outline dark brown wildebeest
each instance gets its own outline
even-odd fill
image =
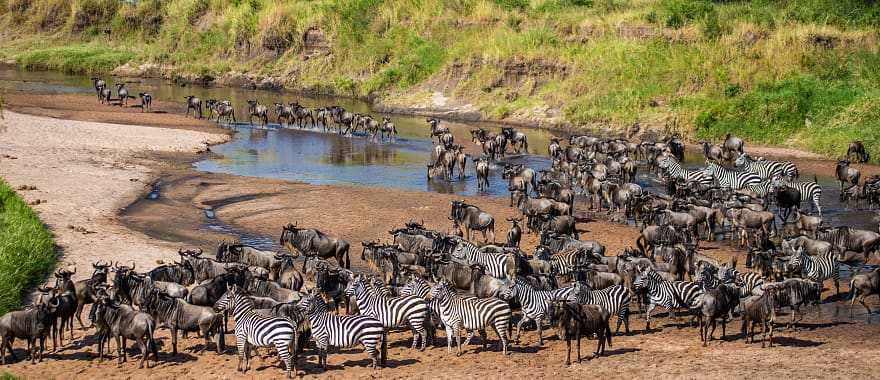
[[[335,257],[340,267],[349,269],[351,265],[349,255],[349,243],[339,238],[327,235],[322,232],[315,229],[300,228],[293,224],[289,224],[283,228],[279,244],[287,248],[292,252],[300,252],[307,258],[315,256],[322,258],[326,258]],[[302,267],[305,272],[305,264],[306,259]]]
[[[489,162],[485,157],[481,157],[475,160],[475,165],[478,187],[480,191],[486,191],[489,187]]]
[[[101,326],[111,335],[115,338],[117,346],[118,364],[127,361],[126,344],[127,339],[135,340],[140,348],[141,358],[138,368],[143,368],[145,362],[152,354],[155,365],[158,361],[158,350],[153,336],[156,326],[153,318],[149,314],[134,310],[130,305],[120,304],[105,295],[97,300],[91,314],[94,316],[94,324]],[[99,348],[99,357],[103,360],[103,350]],[[146,367],[151,368],[148,361]]]
[[[96,77],[92,77],[91,80],[93,81],[93,85],[96,91],[98,99],[102,101],[102,94],[103,90],[107,87],[107,85],[106,81]]]
[[[566,341],[567,348],[566,365],[570,365],[571,347],[571,340],[575,339],[577,343],[577,362],[581,361],[580,343],[581,337],[596,334],[598,338],[597,350],[592,357],[598,357],[604,354],[606,342],[610,348],[612,336],[609,324],[609,313],[602,307],[598,305],[580,305],[574,302],[554,301],[551,306],[551,310],[553,325],[557,330],[559,338]]]

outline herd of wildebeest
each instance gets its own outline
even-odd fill
[[[352,270],[349,242],[318,230],[291,224],[282,227],[278,253],[234,242],[221,242],[212,258],[199,249],[179,249],[179,261],[139,273],[134,265],[96,262],[90,277],[74,281],[75,270],[57,269],[54,286],[41,287],[32,305],[0,317],[0,355],[4,364],[14,338],[27,339],[30,361],[42,359],[46,338],[63,345],[65,328],[72,341],[74,318],[84,328],[81,313],[90,304],[88,319],[95,330],[99,358],[115,339],[118,363],[126,361],[126,339],[137,341],[141,366],[160,359],[154,330],[165,327],[171,331],[171,355],[177,355],[177,333],[195,333],[204,338],[201,352],[213,345],[218,354],[225,352],[224,337],[231,316],[241,371],[248,371],[251,349],[270,347],[280,358],[288,376],[296,372],[298,355],[314,349],[324,369],[329,348],[363,346],[374,366],[385,365],[389,330],[410,329],[413,350],[437,343],[437,327],[444,329],[448,353],[455,342],[457,356],[478,332],[484,349],[489,342],[488,329],[495,330],[500,350],[507,354],[511,338],[518,345],[521,329],[535,325],[541,346],[545,321],[567,345],[566,365],[570,363],[572,339],[577,343],[577,361],[581,361],[580,338],[596,336],[598,356],[620,331],[630,334],[629,317],[633,303],[643,315],[649,332],[654,308],[663,307],[671,319],[680,310],[697,322],[703,346],[713,339],[718,319],[725,339],[727,320],[741,318],[741,338],[754,340],[757,328],[772,348],[775,325],[795,330],[805,308],[822,303],[823,284],[830,279],[839,298],[840,264],[852,267],[850,305],[857,300],[871,314],[864,297],[880,293],[880,270],[859,273],[872,253],[880,249],[880,233],[848,227],[824,225],[821,214],[821,189],[815,181],[801,181],[797,166],[789,162],[769,160],[746,153],[743,141],[729,134],[720,144],[703,143],[706,166],[695,170],[682,167],[685,147],[680,138],[647,132],[625,138],[605,138],[588,135],[554,138],[548,146],[552,167],[538,171],[519,165],[503,164],[503,178],[508,181],[510,204],[521,216],[511,219],[504,243],[496,241],[494,216],[465,200],[450,202],[451,229],[432,229],[414,220],[390,231],[388,241],[361,241],[361,267]],[[635,224],[642,231],[633,246],[610,256],[601,241],[581,239],[576,199],[582,210],[602,211],[612,221]],[[529,152],[526,135],[505,127],[497,134],[481,128],[470,132],[483,154],[473,162],[480,187],[487,186],[490,161],[499,167],[509,147],[516,153]],[[836,169],[842,200],[876,205],[880,199],[880,176],[863,180],[848,159],[866,162],[869,156],[861,142],[854,142]],[[438,138],[428,166],[428,178],[464,176],[467,157],[438,119],[427,119],[431,137]],[[745,270],[737,267],[736,256],[723,262],[700,251],[700,242],[721,238],[745,250]],[[343,134],[355,128],[354,115],[332,106],[329,116]],[[652,192],[637,184],[637,170],[655,174],[667,185],[665,191]],[[235,117],[228,102],[208,101],[212,117]],[[529,254],[520,247],[522,234],[535,234],[540,242]],[[293,103],[291,113],[278,113],[278,117],[302,125],[301,107]],[[201,99],[187,97],[187,108],[202,116]],[[266,108],[252,101],[251,111],[267,123]],[[96,91],[105,100],[109,91],[96,80]],[[395,130],[387,117],[377,131]],[[471,232],[482,233],[482,243],[471,240]],[[780,310],[788,310],[790,319],[777,318]],[[610,330],[610,318],[617,318],[615,331]]]

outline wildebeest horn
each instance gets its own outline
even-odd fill
[[[77,268],[74,264],[73,269],[73,271],[68,273],[72,274],[75,274],[77,270]]]
[[[132,265],[131,270],[134,271],[136,266],[136,264],[133,260],[132,263]]]

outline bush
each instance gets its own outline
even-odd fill
[[[18,308],[24,291],[42,282],[55,264],[57,258],[54,249],[54,244],[51,234],[34,212],[4,181],[0,180],[0,314],[4,314],[9,311]]]

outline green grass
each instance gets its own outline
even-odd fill
[[[637,122],[649,129],[675,125],[679,133],[696,138],[717,138],[730,130],[755,143],[783,145],[835,156],[851,138],[880,142],[877,95],[880,90],[880,2],[864,0],[351,0],[143,0],[132,4],[101,0],[66,2],[58,0],[1,0],[0,23],[14,37],[0,41],[0,58],[14,58],[24,67],[79,72],[106,72],[128,60],[174,65],[179,71],[219,76],[230,70],[292,78],[295,88],[369,98],[401,105],[441,90],[457,104],[470,104],[490,118],[530,117],[533,110],[548,109],[561,116],[562,127],[576,128],[603,125],[625,127]],[[304,59],[305,31],[317,27],[322,31],[331,51]],[[98,32],[107,26],[114,31],[110,38]],[[99,20],[87,26],[77,22],[90,17]]]
[[[37,285],[43,281],[56,263],[56,257],[52,235],[30,207],[12,190],[6,182],[0,180],[0,315],[19,307],[24,291]]]
[[[40,49],[35,49],[24,52],[16,56],[16,62],[27,69],[56,70],[71,73],[82,74],[105,73],[131,60],[134,55],[129,52],[91,45],[77,45]]]

